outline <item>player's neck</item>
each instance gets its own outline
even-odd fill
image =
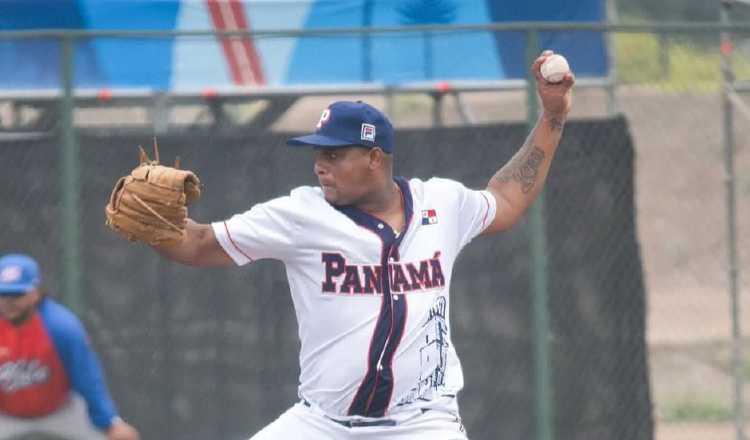
[[[403,199],[400,188],[392,179],[388,179],[387,185],[381,189],[373,192],[369,197],[356,205],[357,208],[386,222],[393,230],[398,232],[402,230],[404,225],[404,212]]]
[[[11,319],[7,319],[8,322],[15,327],[20,327],[29,321],[32,315],[36,309],[25,310],[22,314]]]

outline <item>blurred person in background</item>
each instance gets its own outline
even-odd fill
[[[0,258],[0,439],[9,439],[31,434],[49,434],[73,440],[139,440],[139,432],[119,417],[109,393],[101,366],[83,326],[77,317],[67,308],[44,294],[40,287],[41,278],[38,264],[31,256],[20,254],[9,254]]]

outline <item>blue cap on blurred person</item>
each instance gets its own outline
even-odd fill
[[[9,296],[19,296],[36,287],[40,281],[39,267],[37,262],[28,255],[18,254],[9,254],[0,258],[0,295]]]
[[[287,144],[291,146],[309,146],[322,149],[340,148],[356,145],[372,148],[377,146],[387,153],[392,153],[394,146],[394,131],[391,123],[383,113],[374,107],[364,102],[338,101],[330,105],[322,114],[314,134],[288,139]]]

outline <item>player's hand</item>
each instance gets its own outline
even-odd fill
[[[545,50],[532,64],[531,70],[536,80],[538,93],[541,99],[544,112],[547,116],[564,119],[572,108],[572,88],[575,83],[575,77],[572,71],[567,73],[560,83],[550,83],[543,78],[541,72],[541,66],[548,57],[554,53],[550,50]]]
[[[107,440],[140,440],[140,436],[137,430],[133,427],[124,421],[118,418],[112,425],[107,432]]]

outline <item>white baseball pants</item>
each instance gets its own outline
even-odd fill
[[[87,413],[85,401],[78,394],[72,393],[68,402],[55,412],[49,415],[37,418],[19,418],[0,413],[0,440],[8,440],[22,435],[33,434],[48,434],[65,439],[76,440],[105,440],[106,436],[91,423]]]
[[[273,422],[253,436],[250,440],[275,440],[284,439],[307,440],[468,440],[459,416],[451,412],[433,409],[406,419],[398,421],[392,424],[377,426],[344,426],[341,422],[335,421],[301,403],[297,403]]]

